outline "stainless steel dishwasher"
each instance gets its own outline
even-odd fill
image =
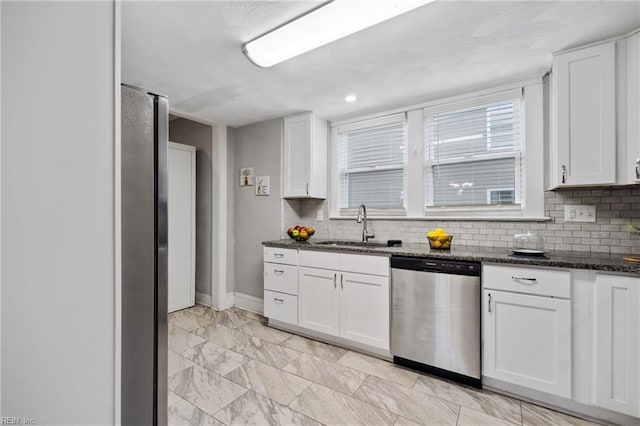
[[[391,349],[395,363],[424,371],[481,388],[481,314],[480,263],[449,260],[439,260],[394,256],[391,258],[392,276],[391,341]]]

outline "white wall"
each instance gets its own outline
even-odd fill
[[[76,2],[62,3],[2,2],[1,26],[2,86],[1,231],[2,277],[1,319],[2,353],[2,416],[30,416],[40,424],[114,424],[115,333],[114,232],[114,129],[115,89],[114,20],[114,2]]]

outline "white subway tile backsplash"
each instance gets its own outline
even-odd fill
[[[549,250],[571,250],[583,252],[626,254],[640,254],[640,236],[630,234],[627,227],[628,222],[640,223],[640,188],[606,189],[559,191],[545,191],[545,214],[551,219],[546,222],[536,222],[425,220],[369,220],[369,227],[376,235],[375,241],[385,241],[389,239],[400,239],[406,242],[427,243],[426,232],[440,226],[454,236],[453,245],[460,246],[511,247],[514,234],[530,230],[542,236],[545,242],[545,248]],[[328,216],[328,203],[322,200],[283,200],[283,225],[282,238],[286,237],[286,227],[299,224],[316,227],[316,239],[357,239],[361,238],[362,226],[353,220],[330,220]],[[580,224],[564,222],[564,205],[596,205],[596,223]],[[321,208],[324,212],[324,221],[316,222],[316,213]]]

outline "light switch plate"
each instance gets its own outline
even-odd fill
[[[596,205],[565,205],[565,222],[596,222]]]
[[[316,220],[320,222],[324,220],[324,211],[322,209],[318,209],[320,210],[317,210],[317,215]]]

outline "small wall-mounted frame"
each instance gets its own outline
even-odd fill
[[[266,196],[270,195],[270,176],[260,176],[256,177],[256,182],[255,195],[258,196]]]
[[[246,167],[240,169],[240,186],[254,186],[255,170],[253,167]]]

